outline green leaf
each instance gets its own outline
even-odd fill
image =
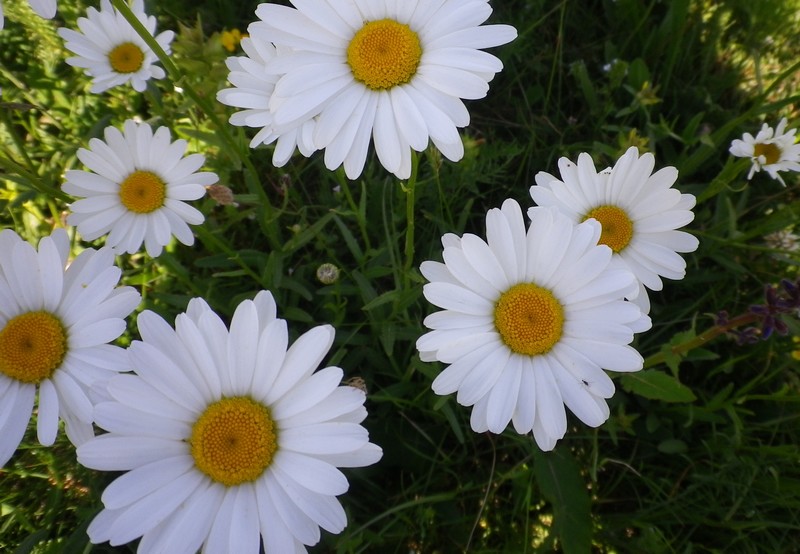
[[[666,402],[692,402],[697,398],[692,391],[672,376],[656,370],[644,370],[638,372],[624,375],[621,379],[622,387],[627,391],[649,399],[660,400]]]
[[[591,78],[590,78],[585,64],[582,59],[570,64],[570,72],[576,80],[590,109],[590,111],[594,113],[598,111],[599,102]]]
[[[13,554],[28,554],[33,552],[33,548],[48,537],[48,531],[44,529],[39,529],[31,534],[22,541],[13,552]]]
[[[580,473],[578,465],[569,450],[562,445],[551,452],[546,453],[536,450],[534,469],[542,494],[553,506],[553,518],[552,529],[560,540],[562,549],[565,554],[582,554],[591,551],[592,527],[589,496],[586,485]]]

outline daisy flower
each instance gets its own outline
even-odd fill
[[[755,138],[749,133],[745,133],[741,139],[736,139],[732,141],[729,151],[733,156],[750,158],[753,162],[747,179],[751,179],[754,173],[763,169],[774,179],[778,180],[782,185],[787,186],[778,172],[783,171],[791,171],[800,172],[800,144],[796,144],[796,129],[786,131],[787,119],[783,117],[775,129],[765,123]]]
[[[216,98],[223,104],[244,109],[232,115],[229,120],[232,125],[260,128],[250,143],[251,149],[263,144],[276,143],[272,160],[276,167],[285,166],[297,147],[306,158],[317,150],[313,142],[314,119],[309,119],[300,123],[296,128],[276,133],[272,126],[272,114],[268,107],[270,99],[279,76],[268,71],[267,66],[277,57],[277,50],[273,44],[258,34],[255,36],[243,38],[240,44],[246,56],[230,57],[225,61],[230,72],[228,79],[234,87],[219,91]]]
[[[187,312],[176,317],[175,329],[154,313],[145,310],[137,319],[142,341],[134,341],[128,351],[135,374],[118,376],[107,384],[112,401],[96,405],[96,423],[108,431],[78,448],[78,461],[96,470],[127,471],[108,486],[101,497],[105,507],[87,528],[91,541],[121,545],[142,536],[138,552],[222,552],[257,554],[262,540],[266,553],[299,553],[320,540],[320,527],[336,534],[346,526],[346,514],[336,497],[348,489],[347,479],[336,467],[363,467],[377,462],[383,453],[360,424],[366,416],[363,391],[340,384],[344,372],[336,366],[315,371],[333,343],[334,329],[326,324],[306,332],[289,347],[286,321],[276,318],[276,307],[271,294],[262,290],[253,301],[243,301],[235,311],[229,329],[202,299],[191,300]]]
[[[315,148],[325,150],[324,163],[329,170],[344,165],[347,176],[353,180],[362,173],[371,136],[381,165],[402,180],[411,176],[411,150],[423,151],[430,140],[449,160],[458,161],[463,155],[463,145],[457,129],[469,125],[469,114],[461,99],[480,99],[487,95],[489,82],[503,67],[500,60],[480,49],[506,44],[516,37],[516,29],[507,25],[481,25],[493,11],[486,0],[408,0],[401,2],[386,0],[355,0],[348,2],[329,0],[297,0],[292,7],[261,3],[255,13],[261,19],[248,27],[251,38],[257,36],[278,46],[279,55],[267,65],[268,72],[280,75],[271,92],[263,96],[261,107],[271,112],[271,130],[278,135],[298,129],[309,120],[316,119],[313,136]]]
[[[29,0],[29,3],[34,12],[46,19],[52,19],[55,15],[57,7],[57,0]],[[4,25],[4,16],[2,4],[0,0],[0,30],[2,30]]]
[[[647,289],[658,291],[663,289],[662,277],[679,280],[685,276],[686,261],[677,253],[694,252],[698,246],[698,240],[688,233],[676,230],[692,222],[695,197],[672,188],[678,176],[677,169],[669,166],[652,173],[655,163],[653,154],[645,153],[640,157],[636,147],[630,147],[611,169],[597,173],[591,157],[586,152],[579,155],[577,165],[565,158],[559,159],[560,179],[541,171],[535,176],[536,185],[530,188],[530,194],[538,206],[554,206],[576,223],[589,219],[596,219],[603,226],[600,242],[612,248],[614,262],[629,269],[639,281],[639,293],[632,300],[638,303],[645,313],[649,313],[650,305]],[[530,214],[538,208],[531,208]]]
[[[39,242],[38,251],[9,229],[0,232],[0,467],[6,463],[19,445],[32,414],[35,398],[38,392],[37,436],[40,444],[51,446],[56,438],[60,418],[64,421],[67,436],[76,445],[93,437],[92,403],[101,397],[103,383],[118,372],[129,370],[124,349],[108,344],[118,338],[126,328],[125,319],[139,303],[140,295],[131,286],[117,287],[121,272],[113,265],[114,255],[110,248],[83,250],[68,267],[69,240],[65,231],[57,230]]]
[[[82,198],[71,204],[67,223],[74,225],[85,240],[91,241],[107,233],[106,244],[133,253],[138,251],[143,242],[149,255],[157,257],[173,235],[184,245],[193,245],[194,237],[188,224],[198,225],[204,221],[203,214],[183,201],[200,199],[205,193],[205,187],[218,182],[217,174],[197,171],[204,163],[205,157],[197,153],[183,157],[188,143],[182,139],[172,142],[169,129],[160,126],[154,134],[149,124],[127,120],[123,132],[109,126],[104,131],[105,141],[90,139],[90,149],[79,149],[77,155],[80,161],[92,171],[68,170],[62,188],[67,194]]]
[[[421,360],[449,364],[432,383],[433,392],[442,396],[456,392],[459,405],[472,406],[471,426],[474,431],[502,433],[510,421],[520,435],[531,431],[541,450],[551,450],[567,430],[565,405],[587,425],[598,427],[610,416],[606,400],[614,394],[614,385],[604,369],[629,373],[643,368],[643,357],[629,344],[634,338],[634,326],[646,330],[650,322],[637,305],[623,299],[636,292],[636,281],[630,271],[612,265],[612,250],[598,243],[602,231],[595,220],[576,224],[553,208],[538,210],[526,232],[520,205],[507,199],[500,209],[491,209],[486,217],[487,241],[469,233],[461,237],[449,234],[442,237],[444,263],[425,261],[420,268],[428,282],[423,289],[425,299],[444,310],[429,315],[423,322],[431,330],[416,341]]]
[[[137,92],[145,91],[147,81],[151,78],[162,79],[166,76],[164,70],[154,64],[157,60],[156,55],[128,22],[120,12],[113,8],[109,0],[101,0],[100,12],[94,8],[88,8],[87,17],[80,17],[77,22],[81,32],[62,28],[58,30],[59,34],[66,42],[65,47],[77,55],[66,60],[68,64],[85,69],[87,74],[93,78],[91,93],[98,93],[129,82]],[[174,31],[165,31],[155,36],[156,18],[145,14],[143,0],[133,0],[131,10],[142,24],[166,53],[170,54],[170,44],[174,37]]]

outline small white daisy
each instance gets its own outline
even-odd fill
[[[585,153],[579,155],[577,165],[564,157],[558,161],[561,179],[540,171],[535,178],[537,185],[530,187],[530,194],[538,206],[554,206],[576,223],[592,218],[600,222],[602,226],[601,244],[607,244],[614,252],[613,261],[631,270],[639,282],[639,294],[633,299],[645,313],[649,313],[650,305],[646,289],[659,291],[664,287],[660,277],[679,280],[685,276],[686,261],[677,253],[694,252],[698,246],[698,240],[688,233],[676,230],[692,222],[695,197],[672,188],[678,176],[677,170],[669,165],[652,174],[655,162],[653,154],[645,153],[640,157],[636,147],[630,147],[613,168],[598,174],[590,156]],[[530,217],[537,208],[530,208]]]
[[[336,467],[362,467],[378,462],[383,452],[369,441],[367,430],[359,424],[366,418],[365,393],[354,387],[340,385],[344,372],[336,366],[315,371],[333,343],[334,329],[326,324],[306,332],[289,347],[286,321],[276,318],[276,306],[270,293],[262,291],[252,300],[239,304],[229,327],[200,299],[191,300],[187,313],[177,316],[174,329],[156,314],[146,311],[137,318],[142,341],[135,341],[128,350],[135,375],[122,375],[107,384],[112,401],[96,405],[96,423],[108,431],[78,448],[79,462],[98,470],[127,471],[108,486],[101,497],[105,507],[87,528],[93,543],[124,544],[142,536],[138,552],[193,553],[199,551],[214,553],[258,554],[261,541],[267,554],[306,552],[304,546],[319,542],[321,528],[336,534],[346,526],[346,515],[336,496],[348,491],[348,480]]]
[[[92,138],[89,143],[90,149],[79,149],[77,155],[81,162],[92,171],[67,170],[62,188],[68,194],[83,198],[71,204],[67,223],[74,225],[85,240],[91,241],[107,233],[106,244],[133,253],[138,251],[143,242],[149,255],[158,257],[173,235],[184,245],[193,245],[194,237],[188,224],[198,225],[204,221],[203,214],[183,201],[200,199],[205,193],[207,186],[217,182],[217,175],[209,172],[196,172],[204,163],[205,157],[197,153],[184,157],[188,142],[180,139],[172,143],[169,129],[160,126],[154,134],[149,124],[127,120],[123,132],[111,126],[105,129],[105,142]]]
[[[93,437],[92,406],[102,395],[102,386],[112,376],[129,369],[124,349],[108,344],[122,334],[126,326],[124,320],[140,302],[140,295],[131,286],[116,287],[122,272],[114,264],[114,255],[110,248],[83,250],[68,267],[69,239],[62,229],[40,240],[37,250],[9,229],[0,232],[0,467],[8,461],[21,441],[32,413],[35,397],[38,391],[37,436],[42,445],[51,445],[55,440],[60,419],[64,421],[67,436],[76,445]]]
[[[469,114],[461,99],[483,99],[495,74],[503,68],[500,60],[480,49],[506,44],[516,37],[516,29],[507,25],[481,25],[493,11],[486,0],[403,0],[354,0],[347,2],[328,0],[292,1],[294,8],[272,4],[259,4],[255,14],[262,20],[248,26],[250,36],[277,45],[279,54],[266,65],[268,73],[280,75],[271,92],[260,95],[259,108],[270,112],[270,132],[279,135],[299,129],[304,123],[314,119],[313,139],[316,149],[325,149],[324,161],[328,170],[344,165],[347,176],[353,179],[362,173],[371,137],[378,157],[384,168],[405,180],[411,173],[411,150],[423,151],[430,140],[449,160],[458,161],[463,155],[463,145],[457,129],[469,125]]]
[[[732,141],[729,151],[733,156],[751,158],[752,165],[747,179],[751,179],[755,172],[764,170],[774,179],[778,180],[782,185],[787,186],[778,172],[783,171],[791,171],[800,172],[800,144],[796,143],[796,128],[786,131],[787,119],[783,117],[775,129],[765,123],[755,138],[749,133],[745,133],[741,139],[736,139]]]
[[[279,76],[266,70],[268,65],[277,55],[275,46],[257,34],[243,39],[240,44],[246,56],[230,57],[225,62],[230,71],[228,79],[235,88],[224,89],[218,92],[217,97],[218,101],[224,104],[245,109],[232,115],[229,121],[236,126],[246,126],[261,129],[250,142],[250,147],[254,148],[261,144],[276,142],[272,160],[275,167],[281,167],[287,163],[297,147],[306,158],[317,150],[313,142],[314,119],[305,120],[296,128],[277,134],[272,127],[272,115],[269,109],[269,101]]]
[[[551,450],[567,430],[565,405],[586,424],[596,428],[610,416],[606,400],[614,394],[614,384],[603,369],[625,372],[641,370],[644,359],[630,344],[634,335],[633,327],[649,328],[649,320],[636,305],[623,299],[636,291],[636,280],[629,270],[613,267],[611,249],[598,243],[602,229],[594,220],[576,225],[555,209],[541,209],[534,216],[527,232],[519,204],[507,199],[501,208],[488,211],[486,223],[487,241],[469,233],[460,238],[449,233],[442,238],[444,263],[425,261],[420,269],[429,282],[422,289],[427,300],[444,310],[430,315],[423,322],[431,330],[416,342],[422,360],[450,364],[431,384],[436,395],[456,393],[459,404],[472,407],[471,426],[474,431],[501,433],[511,421],[518,434],[532,432],[540,449]]]
[[[129,82],[137,92],[143,92],[149,79],[163,79],[166,75],[163,69],[155,65],[157,58],[150,48],[122,15],[111,4],[109,0],[101,0],[100,12],[90,6],[86,18],[80,17],[77,22],[81,32],[63,28],[57,31],[66,42],[65,47],[77,55],[66,60],[68,64],[85,69],[87,74],[93,78],[91,92],[98,93]],[[170,44],[174,37],[174,31],[165,31],[155,36],[156,18],[145,14],[143,0],[132,0],[131,9],[138,19],[166,53],[170,53]]]

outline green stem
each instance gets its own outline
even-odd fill
[[[412,150],[411,154],[412,156],[411,161],[412,163],[411,174],[404,188],[406,195],[406,222],[405,245],[404,251],[405,259],[403,277],[404,288],[408,289],[410,285],[410,273],[413,265],[415,248],[414,246],[415,226],[415,191],[417,179],[419,162],[416,152]]]
[[[112,5],[118,10],[156,55],[174,84],[179,84],[183,90],[205,114],[216,128],[218,134],[232,156],[244,165],[247,173],[246,183],[250,192],[258,197],[266,213],[263,228],[271,247],[279,250],[283,244],[280,238],[275,211],[261,183],[257,170],[250,160],[248,153],[240,150],[239,145],[229,130],[227,124],[221,120],[215,111],[212,102],[206,97],[198,93],[185,78],[182,72],[135,15],[124,0],[111,0]]]
[[[360,232],[365,245],[365,250],[368,251],[371,249],[371,243],[368,232],[366,222],[362,217],[361,211],[355,201],[350,190],[347,178],[342,171],[336,171],[335,174],[347,201],[351,209],[355,215]]]
[[[652,355],[645,359],[643,367],[644,369],[658,365],[665,362],[668,355],[682,355],[709,342],[718,336],[732,329],[758,321],[759,317],[756,313],[747,312],[733,318],[723,325],[715,325],[699,335],[683,343],[673,346],[667,351],[662,351]]]
[[[202,226],[195,227],[195,232],[199,239],[204,243],[222,252],[231,260],[239,265],[246,275],[264,287],[262,277],[241,259],[239,252],[231,248],[225,241],[221,240],[210,231]]]
[[[66,202],[70,202],[71,198],[58,188],[48,186],[32,168],[30,170],[8,157],[0,155],[0,168],[25,178],[30,186],[39,193],[49,198],[57,198]]]

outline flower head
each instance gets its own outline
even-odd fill
[[[261,3],[255,13],[261,20],[248,27],[250,36],[276,45],[278,54],[266,66],[266,72],[273,75],[274,85],[259,95],[220,98],[231,105],[252,108],[254,103],[270,116],[249,120],[248,125],[266,127],[264,132],[279,135],[301,129],[307,122],[316,120],[312,136],[315,149],[325,149],[325,166],[331,170],[343,165],[348,178],[356,178],[363,170],[371,137],[381,165],[401,179],[411,176],[411,149],[422,152],[430,140],[449,160],[458,161],[463,155],[463,145],[457,129],[469,124],[469,114],[461,99],[479,99],[487,95],[489,82],[502,68],[501,61],[480,49],[502,45],[516,38],[516,29],[506,25],[480,26],[493,12],[486,0],[459,0],[425,1],[355,0],[351,2],[315,0],[292,3],[295,8]]]
[[[102,397],[102,384],[118,372],[128,370],[127,357],[121,348],[108,344],[122,334],[126,326],[124,320],[139,303],[140,295],[130,287],[116,287],[121,273],[113,264],[115,255],[109,248],[83,250],[68,267],[69,239],[62,229],[40,240],[37,250],[10,230],[0,231],[0,467],[6,463],[20,443],[33,410],[34,400],[38,390],[37,435],[42,445],[54,444],[60,418],[64,421],[67,436],[76,445],[92,438],[92,403]]]
[[[346,524],[345,512],[336,497],[348,489],[347,479],[336,467],[360,467],[375,463],[383,455],[360,424],[366,416],[365,393],[351,386],[339,386],[344,372],[335,366],[315,371],[333,342],[334,329],[326,324],[306,332],[289,347],[286,321],[276,318],[276,307],[270,293],[261,291],[253,301],[243,301],[235,311],[229,329],[202,299],[191,300],[187,312],[176,317],[175,329],[154,313],[145,311],[137,318],[142,341],[135,341],[128,350],[135,375],[123,375],[108,382],[111,401],[96,406],[96,423],[108,431],[78,448],[78,461],[91,468],[127,472],[109,485],[102,496],[105,507],[87,528],[91,541],[123,544],[142,536],[138,550],[147,552],[224,552],[258,554],[261,540],[267,553],[300,552],[320,539],[319,527],[338,534]]]
[[[240,44],[246,56],[230,57],[225,62],[230,71],[228,79],[234,87],[219,91],[216,98],[224,104],[245,109],[232,115],[229,120],[232,125],[260,128],[250,143],[251,148],[264,144],[276,143],[272,158],[273,164],[280,168],[288,162],[297,147],[304,156],[309,156],[317,150],[313,142],[314,118],[304,121],[294,128],[277,133],[272,125],[273,117],[268,104],[279,76],[266,70],[277,55],[277,49],[259,33],[253,36],[243,38]]]
[[[162,126],[154,133],[149,125],[127,120],[122,133],[112,126],[105,129],[105,142],[98,139],[89,140],[90,150],[79,149],[77,158],[92,171],[68,170],[62,189],[69,194],[83,198],[72,203],[68,223],[76,227],[85,240],[93,240],[107,233],[106,244],[131,253],[137,252],[144,241],[148,254],[158,257],[173,235],[185,245],[193,245],[194,237],[187,224],[201,224],[204,220],[203,214],[183,201],[201,198],[205,193],[205,187],[218,181],[217,174],[197,171],[206,159],[198,153],[183,157],[188,143],[183,139],[172,142],[169,130]]]
[[[222,46],[229,52],[233,52],[236,48],[246,36],[241,33],[238,29],[235,28],[229,31],[224,29],[220,34],[219,39]]]
[[[160,79],[165,77],[164,70],[154,64],[158,58],[120,12],[113,8],[109,0],[101,0],[101,7],[99,11],[94,8],[88,8],[87,17],[79,18],[77,23],[81,32],[62,28],[57,31],[66,42],[65,47],[77,55],[66,60],[68,64],[85,69],[87,74],[93,78],[91,92],[99,93],[129,81],[135,90],[141,92],[145,90],[147,81],[151,78]],[[165,52],[170,53],[170,44],[175,35],[173,31],[165,31],[155,36],[156,18],[145,14],[143,0],[133,0],[131,9],[138,19]]]
[[[755,138],[749,133],[745,133],[741,139],[736,139],[732,141],[729,151],[733,156],[751,158],[752,165],[747,179],[751,179],[754,173],[763,169],[773,178],[785,186],[785,182],[779,174],[780,171],[800,171],[800,144],[796,144],[796,129],[786,131],[787,119],[783,117],[775,129],[764,123]]]
[[[647,153],[639,156],[637,149],[631,146],[612,168],[598,174],[590,156],[585,153],[579,155],[577,165],[564,157],[558,161],[561,179],[540,171],[535,178],[537,185],[530,187],[530,194],[537,205],[543,207],[554,206],[576,223],[589,219],[596,219],[603,226],[600,242],[612,248],[614,263],[630,269],[639,281],[639,294],[634,298],[645,313],[649,313],[649,299],[645,288],[658,291],[664,287],[661,278],[682,279],[685,275],[686,263],[678,253],[692,252],[698,248],[698,240],[688,233],[676,230],[692,222],[695,197],[672,188],[678,174],[674,167],[665,167],[652,174],[655,162],[654,155]],[[531,208],[531,214],[540,208]]]
[[[532,432],[539,447],[549,451],[565,433],[567,425],[564,404],[586,424],[599,427],[610,415],[606,400],[614,394],[614,384],[603,369],[627,372],[641,370],[644,360],[630,345],[635,330],[646,330],[651,323],[638,306],[623,299],[636,293],[636,280],[629,270],[613,266],[611,248],[597,244],[602,230],[594,220],[575,224],[553,208],[536,211],[527,232],[519,205],[508,199],[500,209],[491,209],[487,215],[487,241],[472,234],[443,236],[444,263],[425,261],[420,269],[429,282],[423,289],[426,299],[444,310],[429,315],[423,323],[431,330],[416,342],[422,360],[451,364],[433,381],[433,392],[442,395],[457,392],[458,403],[473,407],[470,424],[475,432],[503,432],[510,420],[518,433]]]

